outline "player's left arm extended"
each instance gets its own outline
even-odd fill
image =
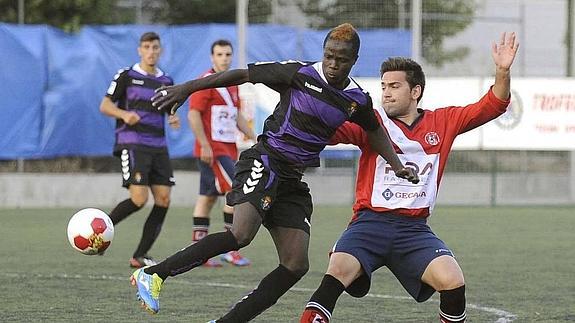
[[[516,34],[513,32],[509,34],[503,32],[500,41],[492,44],[492,49],[491,53],[496,68],[495,81],[492,90],[496,97],[502,100],[508,100],[510,95],[510,70],[518,50],[519,44],[516,40]]]
[[[374,130],[366,131],[369,142],[373,150],[377,152],[381,156],[390,164],[395,173],[399,177],[404,178],[413,183],[418,183],[419,179],[418,176],[412,168],[405,167],[400,160],[393,148],[391,141],[386,133],[380,125]]]
[[[179,107],[185,102],[189,95],[197,91],[210,88],[224,87],[243,84],[249,81],[249,74],[247,69],[235,69],[218,73],[192,80],[182,84],[170,86],[163,86],[157,89],[155,94],[152,98],[152,105],[158,109],[165,111],[173,115]]]
[[[494,84],[488,92],[477,102],[466,106],[465,109],[454,109],[448,110],[449,118],[457,134],[463,133],[482,125],[504,113],[509,103],[510,97],[510,71],[519,46],[515,33],[506,34],[502,33],[499,43],[493,43],[491,52],[495,68],[495,80]]]

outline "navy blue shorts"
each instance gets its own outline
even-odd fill
[[[358,214],[358,218],[348,226],[334,246],[334,252],[343,252],[351,255],[358,259],[365,273],[351,284],[346,290],[351,296],[362,297],[366,295],[370,288],[372,272],[384,266],[388,267],[409,294],[418,302],[422,302],[430,298],[435,291],[432,287],[422,282],[421,278],[425,270],[431,261],[437,257],[444,255],[454,256],[443,241],[436,236],[423,218],[415,218],[387,213],[380,213],[369,210],[361,210]]]
[[[210,165],[198,159],[198,167],[200,171],[200,186],[199,191],[200,195],[213,196],[224,195],[231,190],[234,174],[234,170],[235,160],[228,156],[219,156],[214,159],[213,165]]]

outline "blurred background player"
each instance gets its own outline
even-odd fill
[[[190,109],[188,115],[188,120],[196,138],[195,147],[195,155],[198,159],[198,165],[200,172],[200,182],[199,195],[195,205],[193,216],[193,230],[192,239],[195,243],[207,235],[210,222],[210,213],[219,196],[224,195],[231,190],[234,173],[234,165],[238,157],[238,152],[236,144],[238,128],[250,140],[255,140],[255,135],[242,114],[238,86],[230,86],[204,90],[193,93],[190,97]],[[231,43],[227,40],[220,39],[214,42],[211,47],[211,56],[212,68],[204,73],[202,77],[229,70],[232,62],[233,49]],[[231,251],[221,255],[221,259],[237,266],[245,266],[250,264],[249,260],[241,255],[238,251]],[[226,230],[231,230],[233,215],[233,208],[224,203],[223,209],[224,225]],[[217,258],[211,258],[203,265],[210,267],[222,267],[222,262]]]
[[[417,167],[421,180],[419,185],[406,186],[402,183],[388,177],[388,167],[369,146],[366,134],[362,129],[350,123],[346,123],[338,129],[332,140],[332,144],[347,143],[358,145],[362,151],[360,159],[356,187],[356,199],[352,221],[336,243],[332,251],[327,271],[320,285],[309,301],[300,320],[301,323],[329,323],[337,300],[344,290],[354,297],[364,297],[369,290],[372,272],[383,266],[388,267],[412,297],[420,303],[429,299],[435,291],[440,292],[440,323],[464,322],[466,318],[465,284],[462,271],[450,249],[435,235],[426,222],[434,207],[439,186],[453,142],[458,135],[480,126],[504,113],[510,101],[510,69],[518,49],[514,32],[508,38],[504,32],[499,43],[493,45],[492,55],[495,66],[495,83],[478,102],[462,107],[441,108],[434,111],[418,109],[417,105],[422,97],[425,85],[425,76],[419,64],[408,58],[390,58],[381,65],[382,100],[383,110],[378,110],[383,124],[400,153],[401,160]]]
[[[314,63],[305,63],[294,61],[249,64],[247,69],[230,70],[190,81],[183,84],[159,89],[153,99],[156,108],[173,112],[194,92],[203,89],[242,84],[246,82],[261,83],[280,93],[280,100],[272,114],[266,119],[263,132],[255,145],[243,152],[236,164],[232,190],[226,197],[228,204],[235,206],[232,230],[210,234],[199,241],[179,251],[157,265],[134,271],[131,280],[145,308],[154,313],[159,311],[159,294],[164,280],[188,271],[202,264],[211,257],[249,245],[262,225],[267,228],[274,242],[279,263],[257,286],[217,322],[245,322],[251,320],[272,305],[306,274],[309,268],[308,252],[313,205],[309,187],[302,179],[306,167],[319,167],[319,155],[337,128],[348,119],[365,129],[373,146],[389,163],[397,176],[418,182],[417,176],[411,168],[404,167],[377,119],[369,95],[348,75],[357,60],[360,44],[359,36],[351,24],[346,23],[331,29],[324,40],[322,60]]]
[[[154,260],[147,254],[160,232],[170,203],[170,191],[174,183],[173,172],[167,149],[165,134],[165,113],[153,108],[150,100],[155,90],[161,86],[173,84],[173,80],[157,67],[161,51],[160,36],[153,32],[146,32],[140,38],[138,54],[142,60],[129,68],[120,70],[114,77],[100,105],[100,110],[103,114],[116,118],[116,140],[114,148],[114,155],[120,158],[124,188],[128,188],[130,197],[117,205],[110,213],[110,217],[115,225],[144,206],[147,202],[150,188],[154,199],[154,205],[144,225],[142,236],[138,246],[129,262],[130,266],[136,268],[155,264]],[[168,122],[174,128],[179,128],[180,122],[177,115],[169,115]]]

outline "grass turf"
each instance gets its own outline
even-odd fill
[[[262,227],[253,243],[241,252],[253,261],[250,267],[197,268],[190,272],[168,280],[162,289],[160,314],[153,316],[140,309],[128,279],[132,271],[127,263],[138,242],[148,209],[141,210],[117,226],[113,243],[103,257],[81,255],[68,245],[66,234],[67,221],[76,210],[70,209],[0,209],[0,258],[2,262],[0,276],[2,291],[2,322],[203,322],[217,318],[258,283],[266,274],[277,266],[277,256],[267,230]],[[572,208],[535,207],[523,208],[503,208],[438,207],[430,221],[431,226],[455,253],[466,277],[468,308],[468,322],[575,322],[575,215]],[[370,296],[360,299],[344,295],[339,299],[332,321],[337,322],[438,322],[438,295],[421,305],[411,299],[386,268],[375,273]],[[350,208],[316,207],[313,222],[309,273],[275,305],[256,318],[253,322],[297,322],[303,307],[319,283],[327,265],[327,252],[346,225],[350,215]],[[191,209],[173,208],[169,212],[164,228],[151,254],[161,259],[186,246],[191,239]],[[211,233],[222,228],[221,211],[213,211]]]

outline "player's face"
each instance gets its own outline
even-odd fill
[[[150,66],[154,66],[158,63],[159,57],[161,53],[161,46],[159,40],[154,40],[150,41],[145,41],[141,42],[138,48],[138,53],[141,59],[141,63]]]
[[[225,46],[215,45],[213,51],[211,55],[211,59],[213,67],[216,72],[222,72],[227,70],[230,68],[232,60],[232,48],[229,46]]]
[[[411,90],[406,78],[406,73],[403,71],[390,71],[384,73],[381,80],[382,96],[382,102],[384,110],[388,116],[398,118],[405,117],[417,110],[417,99],[419,95],[419,86],[416,86]]]
[[[357,59],[351,42],[329,39],[324,46],[322,62],[322,67],[325,78],[329,84],[337,88],[343,89],[347,84],[347,79],[351,70]]]

